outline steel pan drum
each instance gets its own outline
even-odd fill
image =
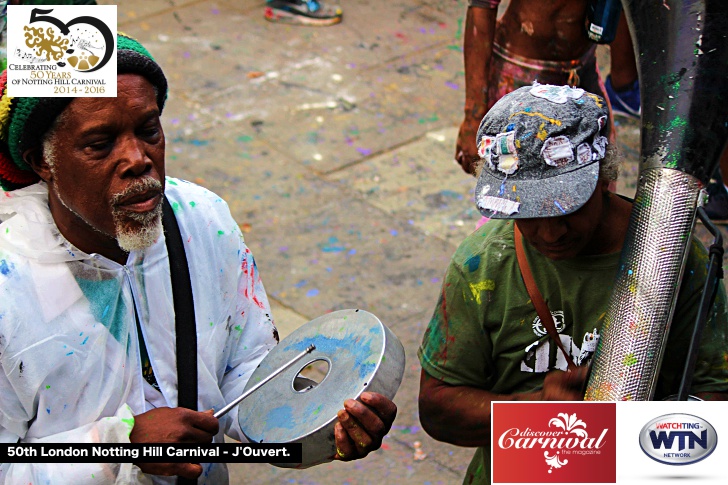
[[[358,399],[363,391],[377,392],[392,400],[400,385],[404,373],[405,355],[401,342],[375,315],[362,310],[343,310],[330,313],[306,323],[280,342],[263,360],[246,385],[247,390],[313,344],[316,348],[308,355],[253,393],[239,404],[238,418],[241,429],[250,442],[263,443],[301,443],[303,447],[303,460],[301,464],[274,464],[286,468],[305,468],[331,459],[336,453],[334,430],[338,412],[346,399]],[[329,370],[319,384],[298,376],[305,367],[317,361],[326,361]]]

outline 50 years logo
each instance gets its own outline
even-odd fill
[[[35,56],[44,57],[48,61],[55,60],[60,67],[64,67],[66,63],[59,61],[65,54],[70,65],[78,71],[92,72],[101,69],[110,59],[114,51],[114,36],[108,26],[100,19],[90,16],[79,16],[65,23],[52,15],[53,9],[46,10],[34,8],[31,12],[29,24],[46,23],[56,27],[61,34],[57,36],[54,27],[35,27],[28,25],[24,26],[25,38],[25,46],[35,50]],[[89,27],[93,27],[98,32],[93,32]],[[73,37],[71,28],[75,28]],[[76,50],[81,51],[75,56]],[[100,58],[96,53],[102,54]]]
[[[667,414],[656,418],[650,421],[641,429],[639,437],[639,444],[644,453],[654,460],[667,465],[686,465],[698,462],[708,457],[715,449],[717,445],[717,434],[715,428],[707,421],[697,416],[686,414]]]
[[[41,9],[28,5],[10,5],[7,11],[7,39],[8,43],[7,56],[8,96],[17,97],[116,97],[116,5],[56,5]]]

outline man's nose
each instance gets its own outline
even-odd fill
[[[152,166],[152,161],[146,152],[145,143],[135,137],[129,137],[121,141],[120,151],[120,160],[123,165],[123,170],[125,174],[136,176],[141,176],[150,170]]]

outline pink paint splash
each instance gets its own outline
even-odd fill
[[[476,223],[476,229],[478,229],[490,220],[491,219],[484,216]]]

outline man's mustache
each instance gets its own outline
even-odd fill
[[[130,198],[137,195],[150,191],[161,193],[163,188],[162,184],[156,179],[150,176],[147,176],[137,182],[133,183],[123,191],[112,196],[111,204],[114,208]]]

